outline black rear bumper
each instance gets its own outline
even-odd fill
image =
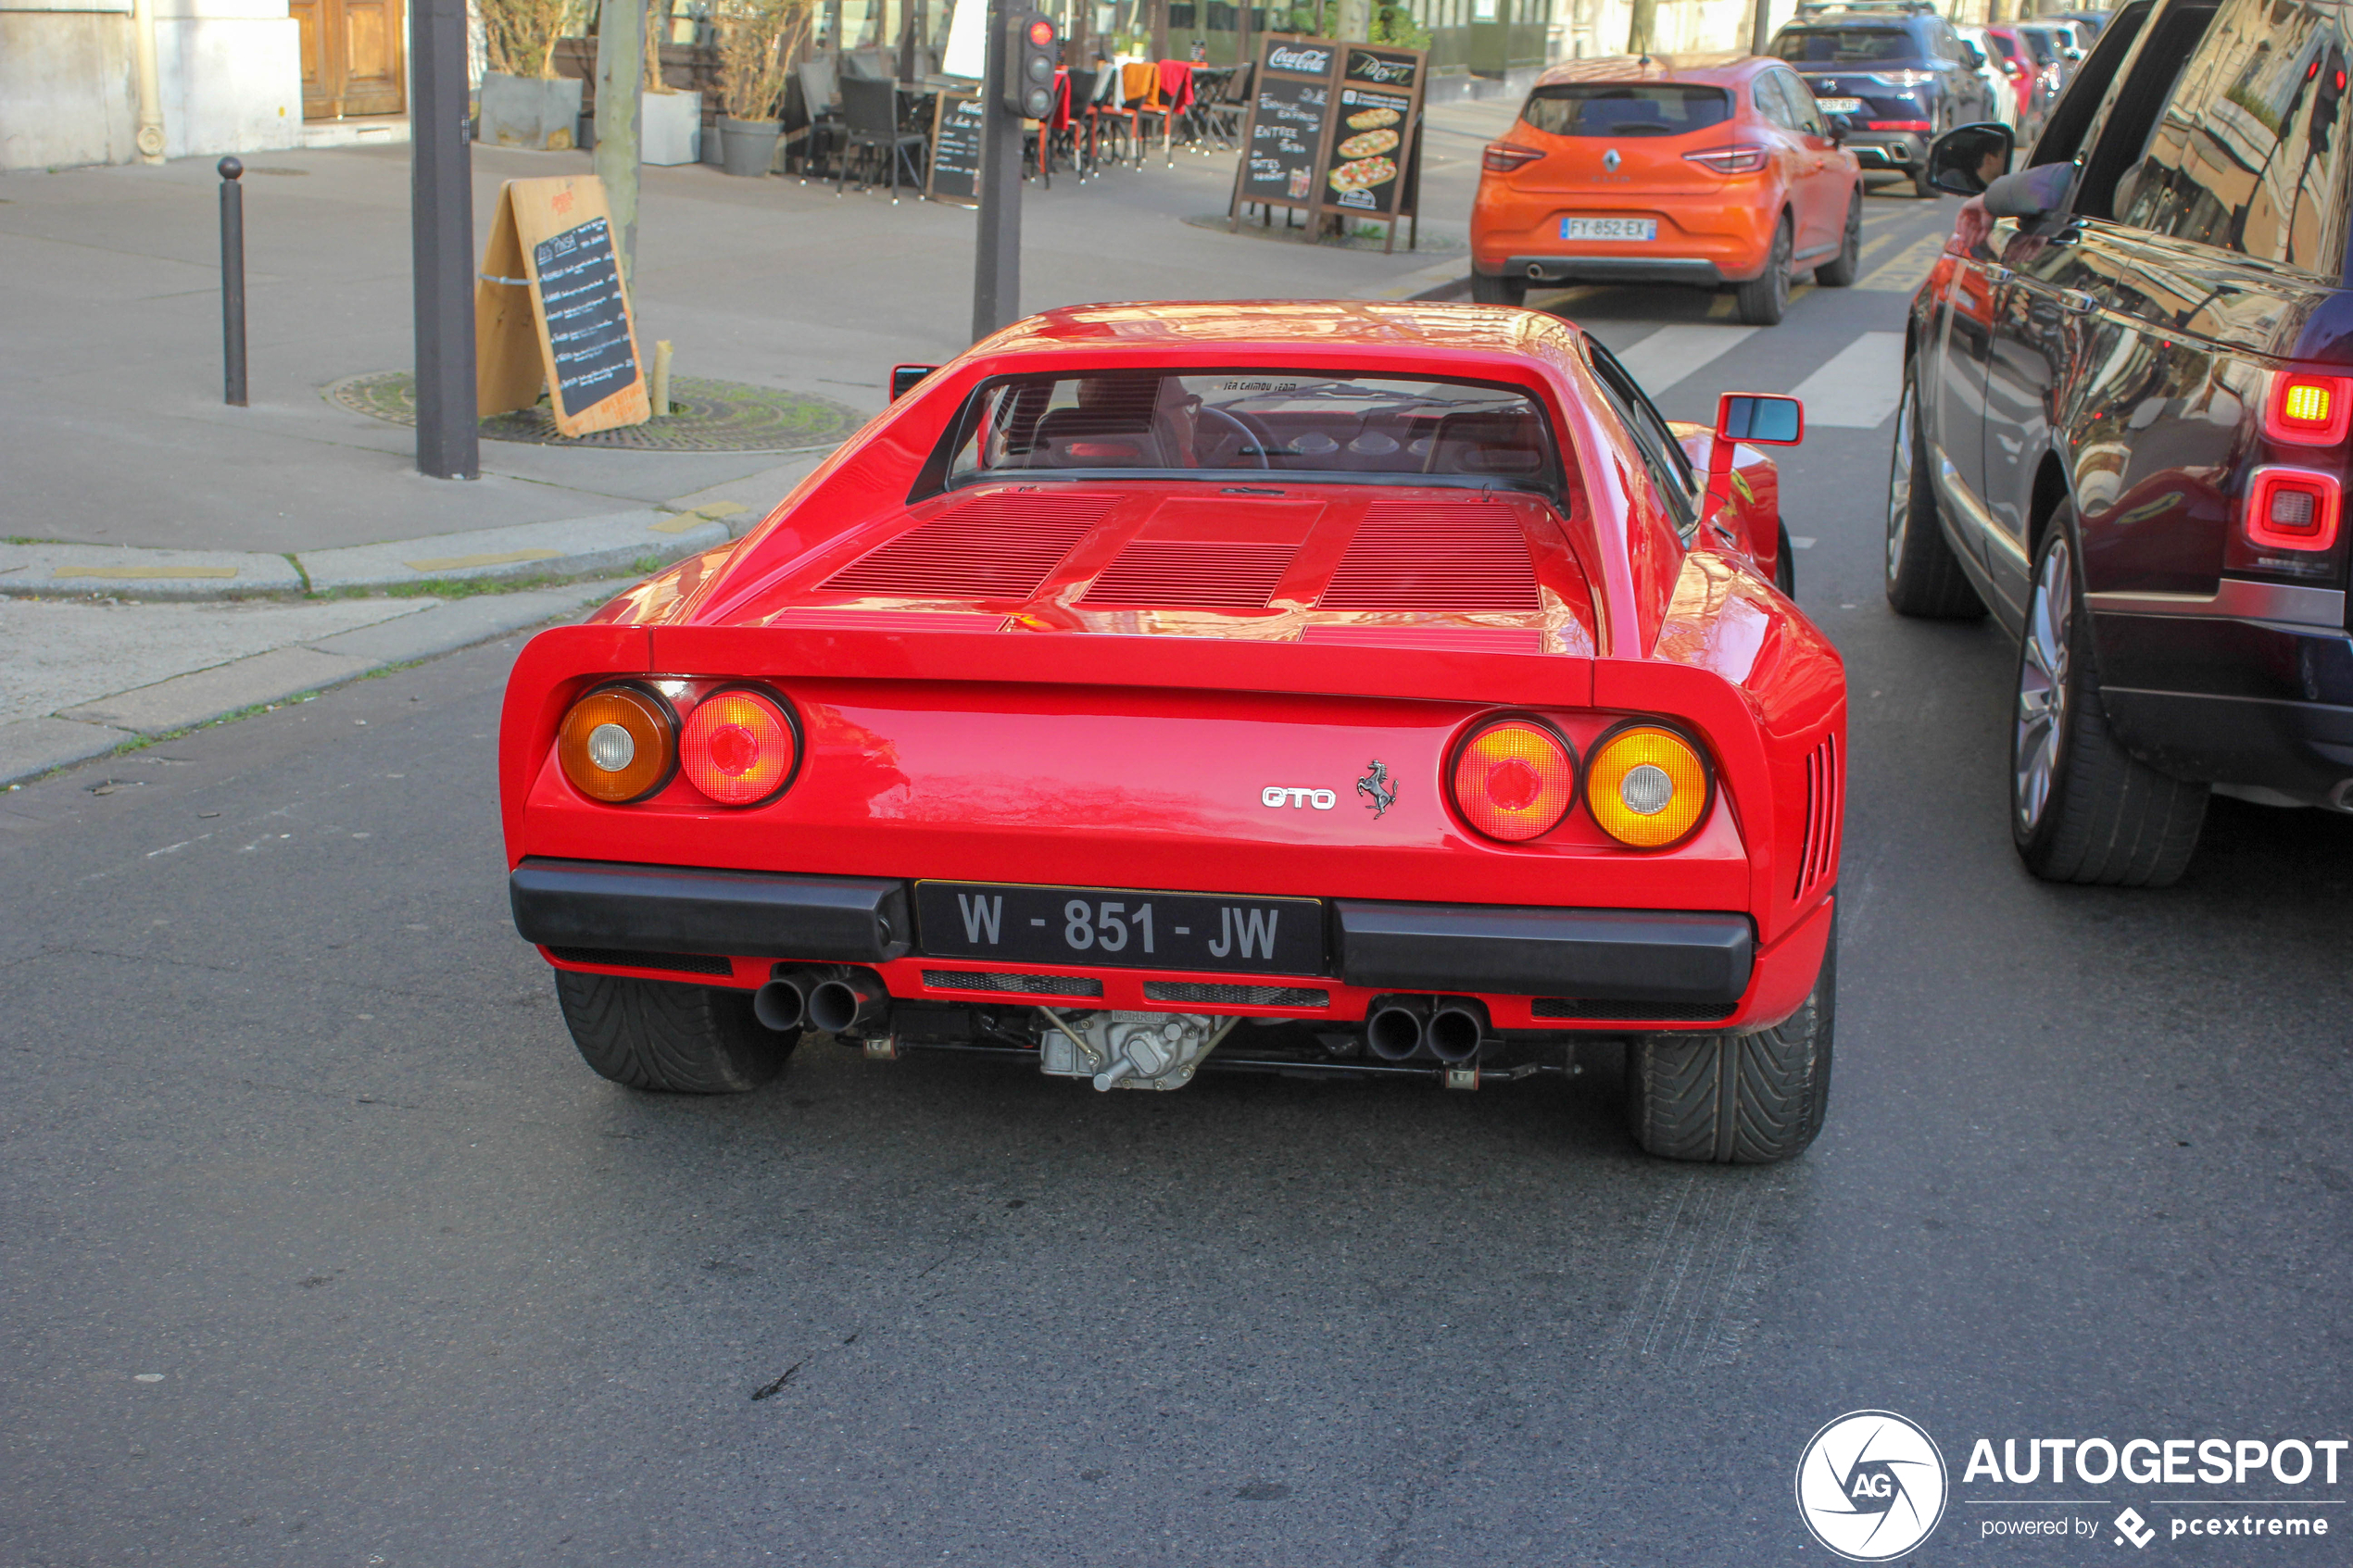
[[[2103,613],[2094,608],[2105,709],[2119,740],[2149,765],[2178,777],[2204,782],[2258,785],[2317,803],[2353,781],[2353,638],[2345,630],[2230,617]]]
[[[1746,991],[1754,963],[1754,930],[1745,915],[1344,901],[1327,903],[1338,978],[1350,985],[1389,991],[1466,992],[1667,1003],[1736,1003]],[[884,962],[915,951],[907,884],[902,881],[698,869],[529,858],[511,873],[510,888],[515,923],[524,939],[549,947],[670,954],[708,954],[862,963]]]

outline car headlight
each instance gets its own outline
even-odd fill
[[[1662,725],[1636,721],[1614,731],[1595,748],[1588,763],[1585,787],[1588,809],[1597,824],[1613,838],[1631,847],[1647,849],[1669,847],[1688,836],[1703,821],[1711,797],[1712,781],[1705,759],[1688,738]]]
[[[674,771],[677,757],[675,718],[667,702],[652,690],[622,682],[598,687],[576,702],[564,717],[558,737],[558,756],[562,771],[573,786],[590,799],[620,805],[642,799],[666,785]]]

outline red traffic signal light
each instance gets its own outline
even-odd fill
[[[1027,31],[1028,42],[1032,47],[1043,49],[1051,47],[1057,43],[1057,31],[1055,23],[1044,16],[1035,16],[1028,24]]]

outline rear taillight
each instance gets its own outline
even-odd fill
[[[1662,725],[1634,721],[1612,732],[1595,747],[1587,767],[1586,806],[1595,822],[1609,836],[1632,848],[1666,848],[1683,840],[1703,822],[1713,788],[1708,770],[1696,746],[1680,734]]]
[[[1547,156],[1544,151],[1505,142],[1488,144],[1482,156],[1482,168],[1490,172],[1509,173]]]
[[[799,737],[794,721],[783,705],[765,692],[747,687],[726,687],[706,695],[686,718],[680,745],[682,771],[697,789],[718,804],[738,807],[760,804],[778,794],[791,780],[799,763]]]
[[[2256,470],[2249,477],[2243,527],[2249,542],[2260,548],[2317,552],[2333,547],[2338,533],[2342,489],[2334,475],[2298,469],[2268,467]]]
[[[2353,421],[2353,379],[2298,371],[2272,372],[2263,424],[2266,436],[2272,441],[2298,445],[2334,445],[2344,441]]]
[[[1901,120],[1872,120],[1867,122],[1867,129],[1875,132],[1906,132],[1925,133],[1931,129],[1931,122],[1925,119],[1905,119]]]
[[[1521,842],[1540,836],[1558,825],[1573,805],[1577,789],[1577,763],[1567,742],[1548,725],[1528,719],[1505,719],[1487,724],[1464,741],[1449,776],[1454,803],[1466,820],[1483,835],[1509,842]]]
[[[676,722],[670,706],[657,694],[634,684],[619,684],[599,687],[576,702],[564,717],[558,737],[559,763],[571,784],[587,797],[603,803],[624,804],[649,797],[669,782],[677,762]]]
[[[1736,145],[1724,148],[1686,153],[1685,159],[1701,165],[1719,174],[1729,175],[1756,171],[1764,167],[1768,154],[1763,147],[1750,145]]]

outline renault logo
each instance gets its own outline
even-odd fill
[[[1622,158],[1618,150],[1612,148],[1604,152],[1602,162],[1605,170],[1614,173],[1620,166]]]

